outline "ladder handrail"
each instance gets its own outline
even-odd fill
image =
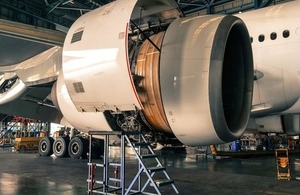
[[[133,149],[135,152],[135,153],[140,165],[148,177],[148,181],[149,179],[151,183],[159,195],[161,195],[161,194],[156,183],[154,181],[151,175],[147,169],[141,158],[140,154],[138,154],[137,149],[136,151],[133,145],[127,135],[126,134],[124,135],[126,139],[129,144]],[[137,180],[134,180],[132,181],[130,186],[133,186],[136,181]],[[130,189],[132,188],[128,188],[128,191],[132,190]],[[139,171],[140,173],[139,175],[143,172]]]

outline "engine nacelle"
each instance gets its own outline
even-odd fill
[[[252,98],[253,76],[253,69],[251,45],[248,32],[244,24],[239,18],[232,16],[201,16],[180,18],[173,1],[156,1],[118,0],[84,15],[75,22],[69,31],[64,44],[62,75],[58,78],[57,89],[59,107],[66,119],[73,125],[85,129],[102,130],[106,128],[114,130],[111,118],[105,113],[109,112],[120,113],[135,110],[141,110],[152,129],[174,134],[181,142],[187,145],[196,145],[228,142],[239,138],[245,130],[249,118]],[[91,115],[101,116],[101,120],[90,120]],[[135,37],[137,41],[133,47],[128,42]],[[138,26],[135,20],[142,21]],[[146,36],[145,40],[139,39]],[[152,20],[158,20],[157,24]],[[102,120],[104,115],[106,121]]]
[[[290,136],[298,136],[300,133],[300,115],[298,114],[287,114],[282,116],[283,128],[285,133]]]
[[[239,138],[243,133],[246,127],[249,117],[252,97],[253,77],[252,53],[248,34],[243,22],[239,19],[231,16],[200,16],[191,18],[184,18],[174,21],[169,27],[166,33],[162,47],[160,80],[161,78],[161,90],[165,111],[172,130],[178,139],[184,143],[191,145],[197,145],[199,142],[207,144],[217,142],[228,142]]]
[[[264,133],[278,133],[280,134],[285,133],[289,136],[295,136],[300,134],[300,115],[298,114],[287,114],[285,115],[277,115],[264,117],[258,118],[253,119],[255,123],[256,126],[254,128],[258,130],[259,132]]]

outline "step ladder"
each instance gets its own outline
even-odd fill
[[[289,163],[288,149],[276,149],[275,152],[276,158],[277,172],[277,176],[278,180],[283,179],[291,180],[289,179],[291,179]]]
[[[107,131],[103,132],[95,131],[90,131],[89,134],[90,139],[89,144],[90,144],[89,151],[89,160],[88,164],[89,170],[87,182],[88,194],[120,194],[124,195],[131,194],[146,194],[161,195],[162,186],[171,186],[173,191],[177,194],[179,193],[173,181],[167,173],[166,169],[159,160],[157,155],[153,150],[151,146],[147,141],[142,133],[138,131]],[[138,161],[137,166],[138,166],[136,174],[131,178],[128,174],[125,178],[126,158],[125,148],[130,148]],[[103,160],[92,159],[91,151],[92,145],[92,140],[93,136],[104,136],[104,149]],[[118,136],[122,142],[118,145],[120,153],[116,163],[115,158],[110,155],[110,140],[112,136]],[[102,174],[98,174],[97,168],[98,169],[102,170]],[[133,141],[128,137],[133,137],[135,141]]]

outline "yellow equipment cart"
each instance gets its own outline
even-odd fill
[[[15,140],[15,144],[14,146],[17,151],[35,150],[37,150],[38,149],[39,141],[45,136],[44,133],[41,133],[39,137],[17,137]]]

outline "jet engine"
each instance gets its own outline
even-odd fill
[[[187,145],[196,145],[229,142],[239,138],[243,133],[248,123],[252,101],[253,71],[252,53],[250,40],[248,32],[242,20],[234,16],[215,15],[182,17],[175,1],[157,0],[153,1],[139,0],[118,0],[99,8],[84,15],[77,20],[70,29],[65,40],[63,51],[63,66],[56,85],[57,103],[65,118],[73,125],[83,131],[94,130],[140,130],[140,124],[144,124],[147,129],[174,135],[183,143]]]

